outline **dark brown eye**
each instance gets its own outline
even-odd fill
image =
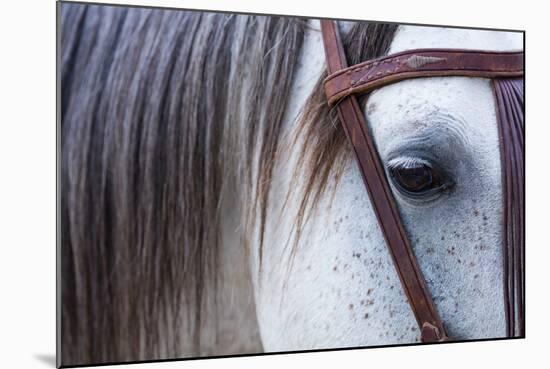
[[[398,164],[390,167],[389,170],[395,185],[402,191],[411,195],[421,195],[444,187],[442,181],[440,173],[425,163],[417,162],[409,162],[403,165]]]

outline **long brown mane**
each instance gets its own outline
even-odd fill
[[[67,365],[134,360],[162,359],[201,354],[201,329],[206,319],[216,319],[206,313],[215,302],[204,297],[216,295],[221,220],[219,211],[226,188],[237,188],[238,215],[243,217],[243,243],[250,242],[251,227],[260,227],[260,241],[267,218],[267,204],[271,178],[280,142],[282,122],[308,21],[286,17],[241,15],[62,3],[61,7],[61,277],[61,314],[62,364]],[[326,109],[319,84],[310,98],[301,122],[301,132],[317,144],[303,149],[306,189],[297,223],[302,223],[304,214],[321,194],[345,150],[345,139],[334,115]],[[357,23],[345,39],[353,63],[385,53],[397,26]]]

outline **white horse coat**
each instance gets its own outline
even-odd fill
[[[408,80],[384,87],[371,93],[364,108],[383,163],[408,159],[420,153],[429,155],[453,177],[453,191],[428,201],[413,201],[394,191],[397,203],[429,290],[450,336],[456,339],[472,339],[505,337],[502,277],[501,215],[501,169],[495,103],[489,80],[463,77],[440,77]],[[288,236],[292,231],[296,203],[291,201],[283,210],[283,200],[290,186],[289,178],[296,162],[296,149],[287,152],[277,163],[271,195],[261,272],[258,261],[258,245],[252,246],[249,276],[234,265],[226,269],[227,278],[245,287],[247,277],[252,276],[254,304],[264,351],[275,351],[380,345],[417,342],[420,334],[394,268],[355,162],[351,159],[341,182],[329,190],[305,226],[290,273],[287,268],[291,250],[288,246]],[[417,48],[460,48],[490,50],[517,50],[523,47],[522,34],[518,33],[415,26],[400,26],[390,49],[390,53]],[[306,100],[325,66],[324,53],[318,21],[312,21],[312,29],[307,33],[285,121],[286,132],[291,136]],[[233,289],[227,306],[252,314],[254,310],[249,302],[251,292]],[[223,238],[237,240],[234,227],[228,226]],[[242,332],[255,331],[254,324],[241,321]]]

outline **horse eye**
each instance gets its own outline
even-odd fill
[[[390,167],[389,170],[392,178],[395,184],[399,189],[407,194],[414,195],[420,195],[443,187],[440,173],[427,164],[421,163],[409,163],[406,165],[401,165]]]

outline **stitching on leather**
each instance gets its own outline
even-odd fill
[[[381,80],[389,75],[395,75],[397,76],[404,73],[428,73],[433,72],[442,74],[454,71],[458,73],[463,72],[469,72],[474,73],[479,72],[480,74],[485,73],[490,73],[490,78],[494,78],[500,75],[509,76],[505,74],[523,72],[523,69],[512,69],[493,71],[486,69],[479,70],[473,69],[463,69],[459,70],[450,68],[448,69],[424,69],[420,71],[406,70],[400,72],[387,70],[383,76],[381,71],[374,74],[375,75],[367,73],[358,80],[354,81],[350,81],[349,86],[348,86],[333,93],[328,96],[330,101],[334,97],[340,95],[344,92],[351,91],[353,94],[353,90],[357,89],[366,84],[374,83]],[[326,85],[335,78],[329,79],[327,78],[323,83],[326,93]],[[469,75],[465,74],[463,75],[467,77]]]
[[[383,59],[370,61],[366,61],[350,67],[342,69],[331,74],[325,79],[325,83],[343,74],[355,73],[364,69],[369,69],[382,63],[388,63],[393,62],[402,63],[402,59],[415,55],[429,57],[433,57],[428,55],[420,55],[423,54],[427,54],[432,53],[453,55],[460,54],[473,54],[494,55],[495,57],[508,56],[513,57],[524,53],[522,51],[504,52],[491,52],[471,50],[458,50],[460,49],[446,51],[423,49],[418,49],[416,50],[411,50],[397,55],[393,57],[388,57]]]

